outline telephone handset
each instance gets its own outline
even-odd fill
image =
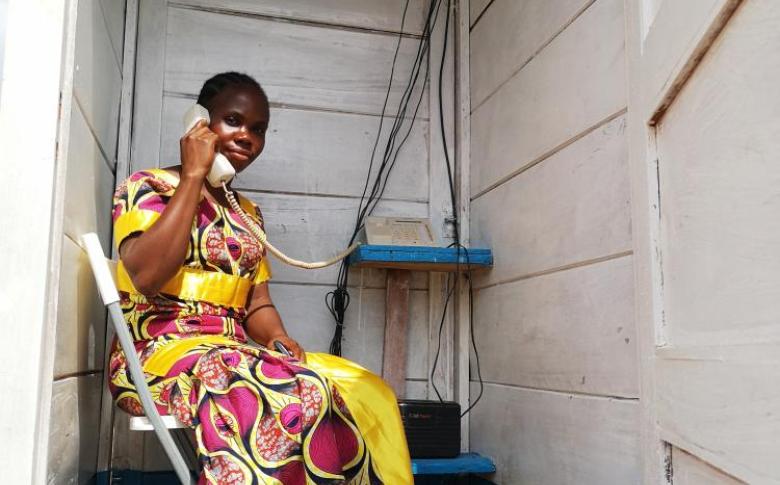
[[[284,254],[267,241],[267,236],[257,223],[245,213],[227,185],[236,175],[235,170],[226,157],[217,151],[211,170],[207,176],[207,181],[214,187],[223,187],[228,202],[260,244],[282,261],[290,265],[306,269],[314,269],[326,267],[334,264],[347,256],[357,247],[357,242],[338,255],[326,261],[314,263],[310,263],[292,259]],[[208,110],[200,104],[194,104],[185,114],[183,118],[184,132],[189,132],[199,120],[204,120],[210,124],[210,118]]]
[[[211,170],[207,176],[208,183],[214,187],[220,187],[223,183],[228,183],[236,174],[235,170],[226,157],[221,153],[217,152],[215,156]],[[200,120],[204,120],[210,124],[210,118],[208,110],[200,104],[194,104],[185,114],[183,119],[184,129],[185,133],[189,132]]]

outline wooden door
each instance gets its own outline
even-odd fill
[[[644,483],[780,483],[780,198],[780,2],[772,0],[628,0],[629,116],[637,290],[637,315],[641,339],[644,464]]]

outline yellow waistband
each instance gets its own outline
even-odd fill
[[[159,292],[186,300],[205,301],[216,305],[238,309],[246,306],[248,296],[252,286],[252,281],[242,277],[218,272],[206,271],[194,268],[181,268],[178,273],[167,282]],[[131,279],[120,260],[117,269],[117,286],[119,290],[131,293],[140,293],[134,287]]]

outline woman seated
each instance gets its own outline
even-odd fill
[[[251,77],[236,73],[221,73],[206,81],[197,100],[210,112],[211,122],[201,121],[180,139],[181,166],[133,173],[116,191],[113,212],[115,240],[121,254],[117,277],[123,311],[159,411],[195,428],[202,473],[199,483],[230,484],[280,483],[285,484],[411,484],[407,449],[397,426],[389,434],[403,449],[376,449],[363,434],[377,436],[376,429],[362,430],[345,402],[347,391],[307,363],[304,349],[288,335],[267,289],[271,273],[265,250],[230,205],[222,188],[203,183],[219,150],[240,173],[262,153],[269,122],[269,102],[261,86]],[[118,406],[132,415],[144,414],[127,369],[124,354],[115,346],[110,357],[110,387]],[[249,200],[234,192],[242,207],[262,228],[263,218],[260,209]],[[271,350],[277,340],[292,352],[291,358]],[[391,457],[379,466],[379,455]],[[249,345],[247,336],[261,346]]]

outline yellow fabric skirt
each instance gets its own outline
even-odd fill
[[[325,377],[337,389],[347,406],[372,456],[375,471],[383,483],[390,485],[413,485],[413,480],[409,452],[396,398],[391,388],[378,376],[357,364],[348,360],[325,353],[306,353],[307,359],[305,364],[299,364]],[[190,350],[199,345],[210,344],[218,346],[235,347],[247,345],[226,337],[218,336],[200,336],[171,341],[158,348],[144,365],[144,372],[159,376],[165,376],[174,364]]]

